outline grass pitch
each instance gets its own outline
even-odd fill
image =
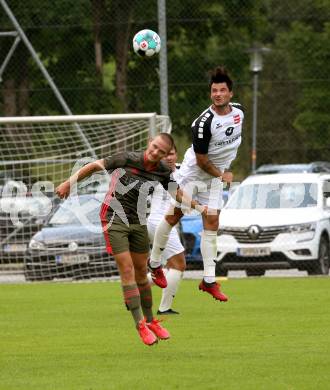
[[[120,284],[116,282],[0,285],[0,390],[23,389],[89,390],[128,389],[166,389],[282,390],[325,390],[330,388],[330,278],[315,278],[279,279],[262,278],[223,281],[223,289],[230,297],[230,301],[224,304],[214,301],[208,294],[199,292],[197,281],[183,281],[173,307],[182,313],[177,316],[166,317],[166,325],[173,337],[152,347],[144,346],[138,337],[129,314],[123,306]],[[154,287],[154,303],[159,304],[160,290]]]

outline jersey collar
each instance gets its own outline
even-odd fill
[[[229,104],[230,111],[226,114],[219,114],[215,109],[213,103],[210,107],[211,110],[217,115],[222,116],[226,116],[231,114],[233,110],[231,105]]]

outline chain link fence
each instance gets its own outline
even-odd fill
[[[330,2],[322,0],[302,0],[298,2],[291,0],[225,0],[221,1],[205,0],[168,0],[166,4],[167,44],[169,112],[173,126],[173,133],[177,140],[181,158],[190,141],[190,124],[209,104],[208,71],[217,65],[225,65],[234,80],[234,99],[245,106],[245,120],[242,145],[233,167],[236,180],[241,180],[251,173],[251,156],[253,112],[253,75],[250,69],[250,49],[254,47],[266,47],[271,50],[263,55],[263,67],[258,74],[257,149],[256,164],[307,163],[320,160],[330,161],[330,93],[329,59],[330,47]],[[32,0],[24,3],[14,0],[9,4],[12,11],[55,83],[63,97],[74,114],[100,114],[134,112],[160,112],[159,56],[146,59],[137,57],[132,50],[131,39],[139,29],[148,28],[158,31],[158,5],[156,0],[78,0]],[[2,116],[50,115],[64,114],[61,105],[24,44],[19,42],[6,67],[1,67],[1,81],[0,112]],[[0,63],[6,59],[16,37],[3,34],[0,38]],[[15,31],[13,24],[0,6],[1,31],[6,32]]]
[[[329,28],[330,2],[304,0],[298,3],[293,1],[184,1],[167,1],[167,43],[168,56],[169,108],[175,134],[187,138],[183,148],[188,144],[190,123],[209,103],[207,71],[216,65],[225,64],[235,81],[235,98],[246,107],[244,139],[235,167],[241,178],[250,172],[251,165],[251,137],[253,92],[248,49],[256,45],[268,47],[271,51],[263,57],[264,66],[259,75],[257,143],[257,164],[303,162],[329,159],[329,114],[326,108],[329,104]],[[143,28],[158,30],[157,1],[59,0],[55,2],[35,0],[23,4],[18,0],[9,2],[11,9],[74,114],[85,114],[160,111],[159,71],[158,58],[140,59],[132,52],[131,39],[136,31]],[[63,114],[63,110],[24,44],[20,42],[2,75],[0,112],[6,116]],[[13,42],[14,37],[1,37],[0,60],[5,58]],[[1,9],[1,31],[13,31],[13,26],[5,12]]]

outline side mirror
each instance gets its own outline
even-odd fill
[[[326,207],[330,208],[330,197],[327,197],[326,200],[325,205],[326,203]]]

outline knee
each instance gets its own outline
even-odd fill
[[[179,269],[182,273],[183,272],[186,270],[186,263],[184,260],[183,263],[180,264]]]
[[[137,265],[139,266],[135,266],[135,278],[137,282],[145,281],[146,280],[147,270],[147,265]]]
[[[130,280],[134,279],[134,268],[132,264],[125,264],[120,267],[120,273],[122,280]]]
[[[180,263],[176,264],[172,267],[171,268],[175,269],[181,272],[184,272],[186,268],[186,264],[184,263]]]
[[[180,260],[175,263],[175,267],[173,267],[179,271],[184,272],[186,268],[186,264],[185,259]]]
[[[219,218],[215,216],[210,217],[210,216],[205,220],[204,221],[204,229],[206,230],[217,231],[219,227]]]
[[[166,266],[167,268],[171,268],[179,271],[184,272],[186,268],[186,264],[185,259],[183,253],[181,256],[181,254],[179,255],[174,257],[169,260]]]
[[[179,221],[180,219],[180,215],[174,214],[172,215],[166,215],[165,218],[166,222],[172,226],[176,225]]]

